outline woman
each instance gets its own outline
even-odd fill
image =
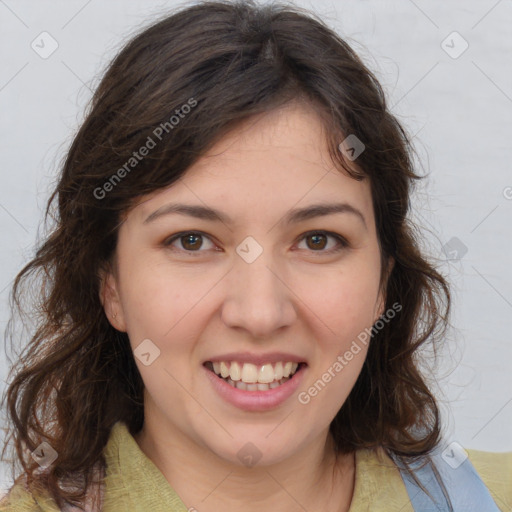
[[[91,108],[69,151],[49,207],[56,201],[55,228],[15,281],[14,296],[20,303],[21,286],[30,276],[41,278],[41,323],[13,374],[6,398],[11,424],[11,444],[23,469],[1,510],[47,511],[62,510],[148,511],[321,510],[331,512],[371,510],[425,510],[435,502],[440,510],[510,510],[511,454],[466,453],[453,446],[444,451],[438,407],[418,368],[418,349],[426,343],[441,344],[449,316],[450,296],[447,282],[422,255],[407,216],[411,187],[415,179],[408,136],[387,109],[380,84],[344,41],[311,15],[289,7],[259,7],[249,2],[206,2],[180,11],[149,27],[131,41],[113,61],[93,97]],[[471,501],[460,505],[460,488]]]

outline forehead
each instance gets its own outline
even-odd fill
[[[358,181],[336,168],[330,157],[325,130],[322,121],[312,106],[295,102],[275,110],[249,118],[221,138],[185,172],[181,179],[170,187],[153,192],[141,202],[138,215],[145,219],[156,208],[171,200],[177,200],[230,211],[241,220],[256,215],[260,217],[281,215],[290,209],[321,202],[348,202],[369,216],[373,215],[370,189],[368,180]]]
[[[294,169],[308,167],[311,172],[325,172],[333,167],[328,151],[325,129],[322,122],[313,105],[303,102],[293,101],[280,108],[261,114],[253,116],[239,124],[217,141],[190,170],[189,174],[195,171],[217,165],[222,166],[234,159],[242,159],[249,164],[254,163],[262,175],[266,169],[263,163],[268,162],[275,162],[270,170],[275,170],[274,175],[285,167],[292,173]],[[294,166],[287,166],[287,162],[293,162]]]

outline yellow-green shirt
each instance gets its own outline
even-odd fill
[[[141,450],[124,424],[118,423],[113,428],[104,452],[107,464],[102,512],[189,512],[187,508],[159,470]],[[349,512],[388,512],[392,511],[413,512],[406,489],[396,465],[382,450],[358,450],[356,454],[356,471],[354,492]],[[492,497],[502,512],[512,512],[512,452],[496,453],[468,450],[470,460],[488,488]],[[59,510],[52,500],[39,496],[35,497],[30,494],[20,485],[15,485],[11,490],[7,501],[0,503],[0,512],[58,512]]]

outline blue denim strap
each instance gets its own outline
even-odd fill
[[[450,451],[444,450],[445,458],[438,450],[430,455],[429,463],[420,468],[420,464],[410,465],[415,475],[432,497],[425,493],[400,463],[396,461],[399,468],[411,502],[415,512],[500,512],[490,493],[467,456],[463,462],[449,464]],[[445,493],[435,472],[434,466],[445,487]]]

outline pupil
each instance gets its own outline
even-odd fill
[[[317,248],[319,247],[318,242],[320,238],[323,238],[325,243],[325,235],[318,234],[316,235],[312,235],[311,234],[310,239],[314,240],[313,244],[313,248]],[[319,248],[323,248],[325,246],[321,244],[320,243],[321,247]]]
[[[199,239],[200,238],[199,235],[197,235],[192,234],[184,237],[185,238],[185,242],[184,247],[187,249],[192,249],[200,247],[201,244],[197,244],[197,242]],[[192,247],[186,247],[188,246],[190,241],[195,239],[196,242],[191,242]]]

